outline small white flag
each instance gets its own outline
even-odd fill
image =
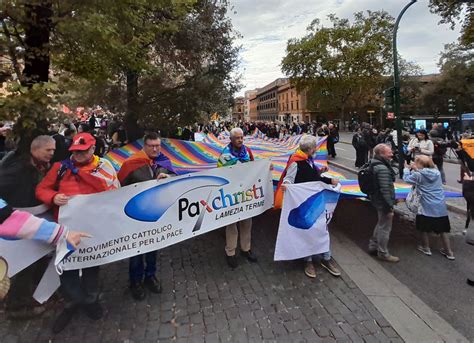
[[[331,220],[339,198],[340,192],[340,185],[334,187],[321,182],[306,182],[308,183],[292,184],[288,185],[284,195],[283,203],[274,257],[274,261],[285,260],[292,260],[330,251],[330,242],[328,229],[328,225]]]

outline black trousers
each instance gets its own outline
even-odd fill
[[[14,311],[22,309],[26,307],[37,306],[38,304],[33,297],[33,295],[48,265],[50,258],[49,256],[45,256],[17,274],[12,279],[10,290],[6,299],[5,304],[8,311]]]
[[[99,267],[83,268],[81,277],[79,270],[64,271],[60,277],[61,285],[61,291],[65,298],[66,302],[66,307],[70,307],[74,306],[94,303],[98,299],[99,291]]]
[[[328,139],[327,143],[328,155],[334,157],[336,157],[335,143],[332,140]]]
[[[356,150],[356,159],[355,166],[357,167],[361,167],[368,162],[368,149],[366,148],[359,148],[357,149]]]

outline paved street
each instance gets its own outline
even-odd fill
[[[344,143],[351,143],[352,139],[353,133],[349,132],[340,132],[340,143],[336,145],[337,161],[354,168],[355,158],[355,150],[352,145]],[[459,169],[459,165],[454,163],[444,163],[444,168],[446,175],[447,181],[447,185],[449,188],[461,191],[461,186],[458,182],[460,175]],[[447,156],[454,158],[454,154],[452,151],[448,150]]]
[[[61,342],[145,342],[168,341],[187,342],[247,341],[312,342],[396,342],[401,340],[391,326],[368,299],[345,274],[340,278],[335,278],[321,270],[316,280],[309,279],[303,274],[301,261],[274,263],[273,259],[278,213],[270,211],[254,220],[254,249],[260,256],[259,264],[249,264],[246,260],[233,272],[227,267],[224,257],[224,230],[219,230],[162,250],[159,260],[160,268],[159,276],[163,283],[163,294],[149,297],[143,302],[135,303],[127,291],[127,275],[128,265],[125,261],[105,266],[102,270],[102,302],[107,310],[104,320],[93,322],[83,315],[54,338],[50,330],[59,306],[54,304],[51,310],[40,319],[23,322],[12,322],[5,320],[4,314],[0,314],[0,332],[1,342],[46,342],[50,340]]]
[[[403,337],[421,337],[429,341],[439,341],[426,324],[438,315],[468,339],[474,341],[474,330],[471,324],[474,320],[472,289],[465,284],[466,273],[471,272],[474,250],[464,243],[462,233],[464,216],[452,214],[454,250],[458,260],[451,262],[435,252],[431,258],[416,252],[416,241],[412,215],[408,214],[403,204],[399,205],[390,245],[392,253],[401,257],[401,263],[394,265],[384,264],[366,254],[366,245],[375,221],[375,213],[367,202],[352,200],[339,203],[331,228],[334,238],[332,243],[336,259],[340,258],[344,269],[342,278],[335,278],[320,269],[316,280],[309,279],[303,274],[301,261],[285,262],[272,262],[278,222],[278,212],[270,211],[254,220],[253,250],[259,255],[259,264],[252,264],[240,259],[241,265],[233,272],[227,267],[224,257],[224,230],[218,230],[162,250],[159,259],[159,276],[163,284],[163,294],[149,297],[143,302],[135,302],[130,296],[127,286],[128,264],[124,261],[102,267],[102,302],[107,311],[104,318],[96,323],[82,315],[56,337],[51,332],[52,322],[62,306],[55,301],[49,305],[50,310],[39,319],[17,322],[7,321],[4,313],[0,311],[0,342],[83,342],[169,342],[267,341],[288,342],[401,342]],[[393,290],[380,290],[380,284],[393,282],[389,278],[378,273],[379,279],[365,273],[355,263],[356,256],[366,270],[383,269],[408,289],[400,291],[405,296],[379,296],[378,292],[392,294]],[[418,317],[419,307],[414,309],[415,298],[426,303],[425,317]],[[346,236],[354,243],[351,251],[342,244]],[[337,170],[351,179],[355,176],[345,171]],[[349,154],[345,165],[353,166]],[[434,327],[442,333],[445,327]],[[351,146],[340,144],[341,150]],[[335,161],[344,161],[342,156]]]
[[[452,227],[452,240],[456,261],[449,261],[438,253],[438,245],[432,245],[433,256],[429,257],[423,255],[416,250],[416,233],[413,222],[414,216],[408,212],[404,204],[398,204],[397,209],[402,215],[396,217],[396,221],[392,233],[390,243],[391,253],[401,258],[401,262],[394,265],[381,263],[381,265],[420,298],[437,313],[472,341],[474,340],[474,328],[472,324],[474,320],[474,294],[472,288],[466,285],[466,275],[474,276],[474,249],[465,243],[463,233],[466,216],[450,212],[450,219]],[[368,239],[375,224],[375,213],[368,203],[358,202],[351,203],[353,216],[336,216],[334,224],[362,249],[366,249]],[[334,161],[353,168],[353,163],[351,159],[352,147],[344,144],[338,144],[338,156]],[[345,171],[337,170],[349,178],[355,178],[355,175]],[[458,168],[460,166],[446,163],[448,165]],[[433,243],[436,237],[432,237]],[[346,212],[339,208],[342,213]]]

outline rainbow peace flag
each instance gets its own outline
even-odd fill
[[[161,151],[168,157],[178,174],[191,173],[209,169],[216,168],[218,158],[222,150],[230,141],[229,135],[225,133],[218,137],[209,133],[202,142],[197,142],[163,138]],[[290,136],[280,139],[269,138],[257,129],[254,134],[245,137],[244,144],[251,149],[256,159],[271,159],[273,166],[273,183],[277,184],[289,158],[296,150],[303,135]],[[143,148],[143,140],[138,140],[121,148],[113,150],[105,156],[113,165],[117,172],[126,159]],[[357,180],[347,180],[342,174],[329,170],[328,175],[341,179],[342,189],[342,196],[348,198],[366,198],[365,194],[361,192]],[[328,155],[326,137],[318,140],[318,148],[315,159],[316,164],[320,167],[327,166]],[[395,183],[396,199],[405,199],[411,189],[410,185],[402,183]],[[445,191],[446,197],[462,197],[460,193]]]

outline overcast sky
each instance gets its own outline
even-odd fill
[[[235,28],[243,37],[235,43],[242,46],[240,57],[240,72],[242,76],[243,89],[238,93],[242,94],[246,90],[261,87],[279,77],[283,76],[280,65],[285,52],[287,39],[305,36],[307,26],[316,18],[322,19],[323,23],[327,23],[327,14],[334,13],[341,18],[353,18],[353,12],[368,10],[385,10],[395,18],[408,1],[399,0],[251,0],[232,0],[233,10],[229,13]],[[398,45],[399,53],[407,60],[417,62],[423,69],[426,74],[438,72],[439,53],[443,50],[444,44],[453,42],[457,39],[459,32],[457,27],[453,32],[448,25],[437,24],[441,17],[429,12],[428,0],[420,0],[409,8],[402,19],[398,33]]]

